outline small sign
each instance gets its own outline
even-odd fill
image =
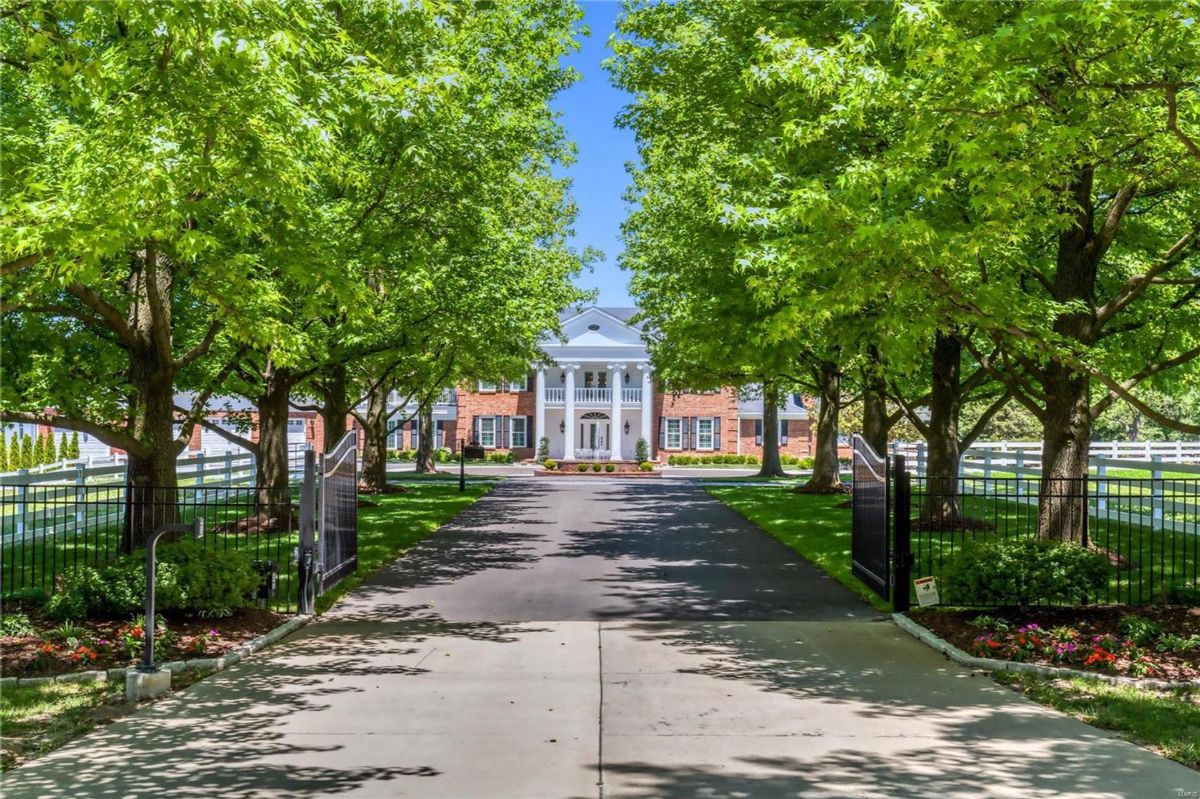
[[[931,576],[914,580],[918,601],[920,607],[926,607],[939,604],[940,600],[936,584],[935,578]]]

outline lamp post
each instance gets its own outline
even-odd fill
[[[459,443],[460,457],[459,492],[465,492],[466,483],[465,482],[465,440],[461,439]]]
[[[156,624],[155,613],[156,544],[163,535],[172,532],[192,532],[194,538],[199,539],[203,537],[204,529],[204,518],[196,517],[192,523],[177,523],[162,525],[155,529],[148,538],[145,571],[147,588],[145,605],[144,648],[142,662],[137,668],[138,672],[151,673],[159,671],[154,662],[153,644]]]

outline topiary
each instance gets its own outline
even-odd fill
[[[545,463],[549,458],[549,438],[545,436],[540,438],[536,455],[536,459],[538,462]]]
[[[548,470],[553,470],[557,469],[558,464],[556,460],[550,459],[545,459],[543,463],[544,468]]]
[[[609,463],[604,466],[605,472],[610,473],[614,472],[616,467],[613,463]]]
[[[588,467],[586,463],[581,463],[577,465],[577,472],[586,472]]]
[[[640,462],[645,462],[649,460],[649,448],[648,443],[645,438],[639,438],[636,443],[635,448],[635,457]]]
[[[646,461],[644,461],[639,464],[639,469],[644,472],[649,472],[653,471],[654,467],[653,463]]]
[[[946,563],[939,575],[940,587],[947,602],[956,605],[1013,605],[1024,608],[1038,602],[1062,602],[1073,604],[1096,595],[1106,585],[1111,569],[1105,556],[1074,544],[1045,541],[1023,537],[1012,539],[995,539],[969,544]]]
[[[601,464],[599,463],[593,463],[591,468],[593,472],[599,472],[601,469]]]

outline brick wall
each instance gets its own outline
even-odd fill
[[[534,429],[536,404],[533,378],[528,381],[529,391],[509,391],[498,388],[496,392],[478,393],[475,384],[460,387],[457,392],[457,423],[453,432],[455,436],[469,443],[472,433],[472,421],[475,416],[527,416],[529,420],[527,430],[528,446],[510,449],[517,459],[527,459],[535,456],[538,439],[543,435],[542,431]],[[494,450],[500,452],[510,451],[509,448],[497,446]],[[448,427],[447,432],[448,441],[452,431]]]
[[[709,454],[713,452],[737,453],[738,423],[738,403],[736,391],[732,389],[723,389],[712,394],[666,394],[656,390],[654,401],[654,417],[652,421],[652,448],[659,460],[665,460],[671,454]],[[664,418],[720,417],[720,443],[712,450],[698,450],[693,436],[689,436],[686,449],[665,449],[659,454],[659,442],[663,440],[660,430]]]
[[[780,452],[799,457],[806,457],[812,454],[815,441],[815,435],[814,424],[812,420],[801,420],[791,419],[786,421],[788,440],[787,444],[780,447]],[[755,434],[756,420],[752,419],[742,419],[739,431],[741,454],[753,455],[761,459],[762,455],[762,445],[757,443]]]

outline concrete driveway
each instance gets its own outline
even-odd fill
[[[840,587],[693,486],[667,481],[593,481],[509,480],[322,618],[286,642],[6,776],[1,785],[5,797],[231,796],[278,797],[672,797],[1176,797],[1200,784],[1196,773],[1038,705],[946,661],[907,636]]]

